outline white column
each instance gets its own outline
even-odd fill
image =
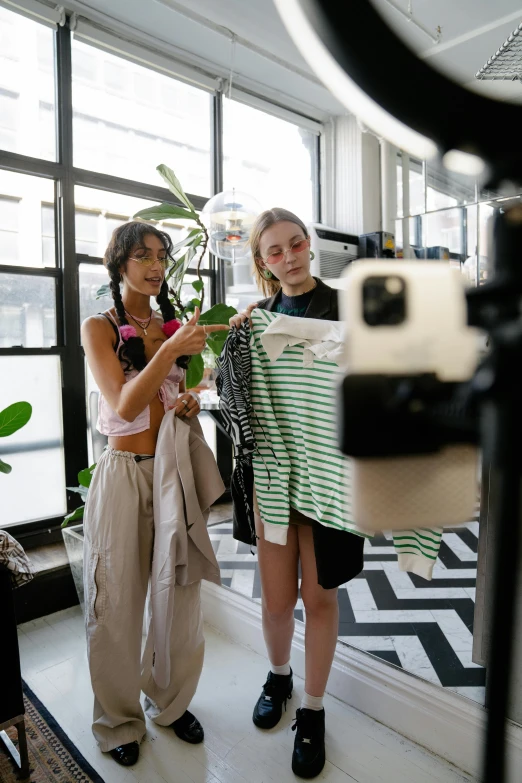
[[[410,245],[409,226],[410,202],[409,193],[409,155],[403,151],[402,154],[402,171],[403,193],[403,256],[405,260],[414,257]]]
[[[381,191],[381,169],[379,141],[375,135],[369,131],[363,129],[361,136],[362,155],[361,164],[361,173],[363,200],[363,229],[362,233],[366,234],[382,230]]]
[[[382,230],[391,233],[395,235],[395,224],[397,213],[397,150],[394,146],[384,139],[380,139],[381,167],[381,193],[382,215]]]
[[[335,118],[335,180],[334,227],[344,231],[358,235],[363,233],[363,204],[362,135],[356,118],[352,115]]]
[[[343,231],[357,235],[380,230],[382,226],[381,211],[381,184],[379,142],[375,136],[365,130],[353,115],[333,117],[332,122],[326,125],[322,145],[322,197],[323,223]]]

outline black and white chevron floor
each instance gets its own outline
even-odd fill
[[[369,652],[412,673],[484,704],[485,669],[473,663],[471,659],[478,541],[478,511],[477,518],[461,527],[445,530],[432,581],[399,571],[391,535],[377,536],[365,543],[365,567],[360,576],[338,589],[340,610],[339,638],[346,643]],[[212,512],[210,536],[220,565],[223,583],[235,591],[260,602],[261,588],[256,556],[251,555],[250,547],[233,540],[230,506]],[[300,599],[295,612],[296,619],[303,620],[304,608]]]

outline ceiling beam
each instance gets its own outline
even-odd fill
[[[522,16],[522,9],[519,10],[485,25],[476,28],[460,36],[458,36],[448,41],[445,41],[418,54],[419,58],[426,59],[440,54],[488,33],[511,22],[516,23],[520,23]],[[497,48],[505,41],[505,37],[499,41]]]

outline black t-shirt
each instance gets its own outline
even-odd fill
[[[298,317],[304,317],[312,298],[315,288],[303,294],[295,296],[288,296],[281,292],[281,298],[275,309],[277,313]]]

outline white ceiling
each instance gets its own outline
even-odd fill
[[[317,80],[286,32],[272,0],[67,0],[66,7],[89,17],[116,24],[122,23],[156,38],[160,47],[173,47],[200,62],[218,75],[227,78],[230,71],[232,54],[231,32],[238,36],[234,57],[235,83],[304,112],[323,120],[329,114],[342,114],[347,112]],[[500,98],[504,96],[522,101],[522,84],[506,82],[477,82],[474,75],[522,20],[522,3],[518,0],[411,0],[414,18],[434,33],[439,24],[442,30],[441,42],[436,45],[392,8],[386,0],[371,0],[387,21],[422,58],[463,84],[487,91]],[[392,0],[407,12],[410,0]],[[367,43],[371,47],[371,32]],[[292,106],[292,97],[298,102]]]
[[[385,0],[371,0],[374,5],[391,26],[423,59],[457,81],[474,89],[485,91],[500,98],[522,99],[522,85],[518,83],[500,82],[482,82],[475,79],[475,74],[499,48],[513,31],[522,21],[522,3],[518,0],[411,0],[413,18],[435,34],[439,25],[442,32],[440,43],[435,44],[422,32],[410,23]],[[409,0],[393,0],[394,4],[408,12]]]
[[[271,0],[66,0],[65,5],[68,9],[113,28],[120,22],[133,29],[138,37],[141,31],[157,39],[160,47],[172,47],[187,53],[187,61],[193,56],[217,76],[228,78],[232,62],[231,32],[239,37],[234,50],[234,83],[275,100],[290,108],[299,109],[310,116],[325,119],[332,114],[344,114],[345,110],[319,81],[298,52],[286,31]],[[300,104],[292,107],[291,97]]]

